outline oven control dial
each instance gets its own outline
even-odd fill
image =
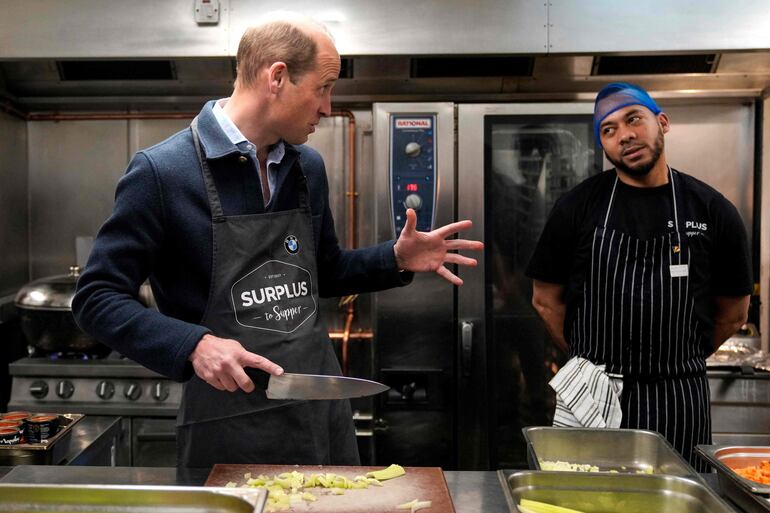
[[[49,388],[46,382],[41,380],[38,380],[33,382],[30,386],[29,391],[34,398],[41,399],[47,396]]]
[[[421,152],[421,147],[419,143],[413,141],[408,143],[407,143],[405,147],[405,151],[406,155],[413,158],[419,156]]]
[[[125,388],[124,392],[124,396],[128,399],[134,401],[138,399],[142,394],[142,389],[140,385],[135,382],[130,382]]]
[[[115,391],[115,387],[113,383],[109,381],[103,380],[97,385],[96,392],[97,396],[103,400],[107,400],[111,399],[114,395]]]
[[[417,194],[410,194],[404,199],[404,204],[406,208],[410,208],[415,210],[419,210],[422,206],[423,202],[421,197]]]
[[[168,386],[162,382],[158,381],[153,384],[151,393],[154,400],[159,401],[159,402],[164,401],[169,397],[170,392]]]
[[[57,384],[56,391],[57,396],[61,398],[67,399],[73,396],[74,390],[74,386],[71,381],[66,380],[62,380]]]

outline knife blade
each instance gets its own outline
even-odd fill
[[[390,387],[377,382],[364,379],[341,376],[303,374],[292,373],[285,373],[279,376],[270,375],[266,393],[268,399],[322,400],[327,400],[353,398],[368,396],[377,394],[387,391]]]

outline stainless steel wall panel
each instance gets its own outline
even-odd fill
[[[346,220],[347,216],[345,201],[346,197],[347,178],[346,173],[347,168],[346,153],[347,149],[346,128],[346,119],[342,117],[323,118],[316,128],[316,132],[312,134],[307,144],[318,151],[322,156],[325,164],[329,187],[329,201],[335,223],[335,228],[341,246],[345,247]],[[321,309],[323,313],[323,317],[329,329],[341,331],[344,327],[344,315],[339,307],[337,298],[327,298],[321,300]]]
[[[571,0],[549,0],[549,51],[553,53],[633,52],[762,49],[770,47],[770,11],[766,0],[740,0],[732,2],[721,0],[683,0],[675,2],[664,0],[651,0],[631,4],[612,0],[575,1]]]
[[[64,273],[76,261],[75,236],[93,236],[112,211],[116,183],[125,171],[127,156],[127,123],[123,121],[79,121],[57,122],[29,122],[29,148],[30,242],[31,278]]]
[[[669,165],[702,180],[720,192],[735,205],[744,221],[748,235],[751,237],[753,218],[754,154],[754,138],[755,120],[753,103],[732,103],[701,105],[667,105],[661,101],[661,106],[671,119],[671,130],[665,137],[666,153]]]
[[[0,207],[2,211],[0,218],[0,245],[3,249],[3,255],[0,259],[0,297],[14,292],[29,280],[29,261],[28,196],[27,192],[28,176],[27,143],[27,122],[4,113],[0,113],[0,187]]]
[[[189,0],[136,0],[128,2],[93,0],[80,0],[63,2],[56,0],[26,0],[22,2],[3,2],[0,20],[0,58],[68,58],[221,56],[227,53],[228,11],[229,0],[220,0],[222,14],[220,24],[211,26],[198,26],[193,19],[193,2]]]
[[[138,151],[154,145],[166,139],[172,135],[186,128],[190,125],[192,118],[188,119],[145,120],[132,120],[128,121],[128,146],[126,158],[129,159]]]
[[[318,151],[322,155],[325,165],[329,186],[329,196],[330,206],[335,222],[336,232],[341,243],[344,247],[346,235],[346,210],[347,166],[347,121],[345,117],[337,116],[322,119],[315,131],[311,136],[307,144]]]
[[[333,34],[341,54],[358,55],[520,53],[546,53],[546,7],[544,2],[525,0],[483,0],[472,2],[465,0],[431,0],[416,2],[409,0],[390,0],[383,2],[347,0],[330,0],[323,2],[311,0],[267,0],[259,2],[248,0],[231,0],[230,53],[235,54],[240,36],[248,25],[267,11],[288,9],[304,13],[324,22]]]
[[[395,0],[384,2],[345,0],[331,0],[321,3],[309,0],[278,1],[220,0],[221,16],[218,25],[197,26],[193,18],[192,0],[109,2],[97,0],[28,0],[24,2],[4,2],[0,26],[0,58],[200,57],[234,55],[244,28],[269,10],[286,9],[306,13],[325,22],[334,34],[341,52],[348,55],[419,55],[499,53],[539,54],[554,53],[746,50],[770,48],[770,18],[765,0],[742,0],[730,3],[719,0],[687,0],[675,3],[653,0],[634,7],[608,0],[577,2],[570,0],[535,1],[531,0],[429,0],[418,2]]]

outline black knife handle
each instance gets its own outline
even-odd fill
[[[257,368],[245,367],[244,370],[247,375],[254,383],[257,389],[264,391],[267,390],[270,374]]]

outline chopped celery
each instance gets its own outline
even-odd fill
[[[582,513],[580,511],[568,508],[537,501],[526,499],[521,499],[519,510],[522,506],[534,513]]]
[[[374,471],[368,472],[366,475],[381,481],[390,479],[402,476],[406,473],[404,469],[400,465],[392,464],[385,469]]]

